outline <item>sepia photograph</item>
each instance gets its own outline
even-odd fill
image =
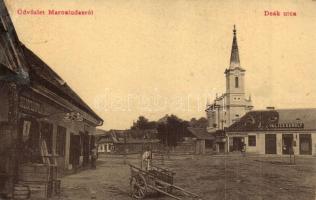
[[[277,0],[273,1],[251,0],[134,0],[0,0],[0,200],[129,200],[133,199],[170,200],[316,200],[316,0]]]

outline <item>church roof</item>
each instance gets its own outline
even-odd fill
[[[301,109],[283,109],[267,110],[263,110],[251,111],[246,114],[237,122],[236,122],[226,129],[227,132],[233,132],[256,131],[261,131],[284,130],[316,130],[316,108],[305,108]]]

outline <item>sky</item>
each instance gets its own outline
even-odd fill
[[[316,33],[316,0],[280,0],[276,1],[238,0],[170,0],[26,0],[5,0],[20,40],[60,75],[104,121],[103,129],[128,129],[139,116],[143,115],[151,120],[156,120],[167,114],[175,114],[184,119],[205,117],[205,104],[212,101],[216,95],[225,93],[225,80],[224,71],[229,65],[233,25],[236,24],[237,34],[241,65],[246,71],[245,83],[247,96],[251,95],[255,109],[262,109],[268,106],[279,108],[301,108],[316,107]],[[46,10],[50,9],[63,10],[93,10],[93,16],[18,15],[18,9],[27,10]],[[281,16],[264,16],[265,11],[279,11]],[[295,12],[297,16],[282,16],[283,12]]]

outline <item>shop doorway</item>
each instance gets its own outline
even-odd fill
[[[88,132],[83,133],[82,131],[81,134],[80,132],[82,142],[83,154],[83,166],[84,166],[88,165],[89,161],[90,149],[90,138]]]
[[[232,151],[241,151],[243,150],[244,142],[244,138],[242,137],[233,137],[233,142]]]
[[[223,142],[219,142],[218,144],[219,150],[218,148],[219,153],[225,153],[225,143]]]
[[[69,163],[72,164],[72,165],[74,169],[78,168],[80,163],[81,149],[80,135],[76,135],[73,133],[71,133],[70,136],[70,150],[69,159]]]
[[[291,153],[292,155],[293,151],[292,153],[293,149],[293,134],[283,134],[282,137],[282,145],[283,143],[282,152],[284,154],[289,154]]]
[[[276,138],[276,134],[266,134],[265,137],[265,153],[268,154],[276,154],[277,152]]]
[[[41,139],[45,140],[47,146],[47,150],[49,154],[52,154],[53,150],[53,124],[51,124],[46,122],[42,122],[41,125]]]
[[[300,153],[302,155],[311,155],[312,153],[312,143],[311,134],[301,134],[299,135]]]

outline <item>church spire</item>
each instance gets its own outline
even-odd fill
[[[240,67],[239,53],[238,48],[237,42],[236,31],[235,25],[234,24],[233,35],[233,40],[231,52],[230,62],[230,66],[231,70],[233,68]]]

